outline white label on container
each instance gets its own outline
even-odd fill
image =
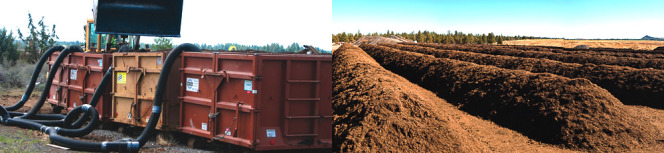
[[[99,67],[103,67],[102,63],[103,65],[103,63],[102,59],[99,59],[97,60],[99,64]]]
[[[70,79],[73,80],[77,80],[77,70],[75,69],[71,69],[70,72]]]
[[[257,94],[257,90],[252,90],[252,94]]]
[[[204,121],[201,125],[201,129],[204,130],[208,131],[207,130],[207,123],[204,123]]]
[[[187,78],[186,81],[186,91],[197,92],[198,92],[199,86],[199,79],[191,78]]]
[[[232,134],[230,130],[231,129],[227,127],[225,130],[225,135],[227,135],[231,136]]]
[[[157,65],[162,65],[162,58],[161,57],[157,57]]]
[[[128,119],[131,119],[131,113],[128,113],[127,117],[128,115]]]
[[[276,137],[276,130],[274,129],[267,129],[266,132],[268,138],[273,137],[271,138]]]
[[[56,95],[52,95],[53,99],[55,100],[56,99]]]
[[[247,91],[251,91],[252,89],[252,80],[244,80],[244,90]]]
[[[73,107],[77,107],[77,103],[75,101],[73,104]]]

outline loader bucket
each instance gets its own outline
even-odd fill
[[[93,4],[93,9],[96,26],[96,33],[101,34],[137,35],[146,36],[171,37],[180,37],[180,33],[182,13],[183,0],[99,0]]]

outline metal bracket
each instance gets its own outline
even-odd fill
[[[214,119],[215,118],[219,115],[220,115],[220,112],[217,112],[213,114],[212,115],[211,110],[208,116],[210,119]]]
[[[82,104],[83,102],[84,104],[84,100],[87,95],[87,93],[85,93],[81,96],[79,96],[79,98]]]

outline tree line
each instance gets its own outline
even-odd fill
[[[235,43],[220,43],[212,45],[211,45],[204,43],[200,44],[194,43],[196,44],[193,44],[198,46],[202,49],[211,50],[229,50],[230,46],[235,46],[236,50],[253,50],[271,52],[279,53],[290,52],[298,52],[304,49],[304,47],[298,43],[295,42],[285,47],[282,45],[278,43],[274,43],[268,44],[262,46],[256,45],[243,45]],[[321,49],[317,47],[315,47],[318,51],[325,52],[330,52]]]
[[[41,18],[37,24],[37,26],[33,23],[33,19],[30,13],[28,13],[28,21],[27,30],[25,35],[21,32],[21,28],[17,30],[18,37],[14,37],[12,30],[7,35],[7,30],[3,27],[0,31],[0,62],[7,62],[11,65],[15,65],[17,60],[27,61],[29,63],[35,63],[45,51],[54,46],[58,37],[55,30],[56,25],[48,26],[44,24],[44,17]],[[18,47],[22,44],[21,48]]]
[[[494,33],[482,34],[465,33],[456,31],[452,32],[447,30],[447,33],[438,33],[431,31],[422,31],[406,33],[407,32],[397,33],[389,30],[385,33],[380,33],[376,32],[367,34],[363,34],[358,31],[356,34],[344,32],[332,35],[332,41],[336,43],[339,42],[353,42],[359,39],[364,36],[381,36],[385,37],[394,36],[401,36],[401,37],[419,42],[431,43],[452,44],[484,44],[486,43],[491,44],[493,43],[502,44],[503,41],[513,40],[530,39],[548,39],[543,37],[525,36],[511,36],[495,35]]]
[[[56,25],[54,24],[51,26],[45,25],[43,16],[35,26],[32,16],[29,12],[27,28],[25,35],[19,28],[16,32],[18,36],[15,36],[13,31],[9,31],[5,28],[0,29],[0,63],[7,63],[11,65],[16,64],[18,60],[26,61],[28,64],[32,64],[39,60],[40,56],[48,49],[56,45],[65,45],[69,46],[73,45],[80,46],[84,46],[86,42],[72,41],[56,41],[60,38],[56,34]],[[230,46],[234,46],[238,50],[254,50],[281,53],[284,52],[299,52],[305,48],[297,43],[294,43],[285,47],[283,45],[276,43],[267,44],[262,46],[256,45],[243,45],[235,43],[230,43],[210,45],[204,43],[202,44],[197,44],[201,49],[214,50],[228,50]],[[164,50],[173,48],[174,45],[171,38],[155,38],[155,43],[150,44],[152,50]],[[321,49],[317,47],[315,48],[322,52],[329,52]],[[141,43],[141,49],[146,44]]]

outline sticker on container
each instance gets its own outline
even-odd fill
[[[126,77],[126,72],[118,72],[117,75],[117,83],[124,84],[126,83],[126,79],[127,75]]]
[[[267,129],[266,132],[268,138],[275,137],[276,137],[276,130],[274,129]]]
[[[257,94],[257,90],[252,90],[253,95],[254,94]]]
[[[77,107],[77,103],[75,101],[73,104],[73,107]]]
[[[244,80],[244,90],[247,91],[251,91],[252,89],[252,80]]]
[[[186,81],[186,91],[197,92],[198,92],[199,86],[199,79],[191,78],[187,78]]]
[[[52,97],[55,101],[56,98],[56,95],[52,95]]]
[[[131,113],[128,113],[127,117],[129,118],[127,119],[131,119]]]
[[[162,58],[161,57],[157,57],[157,65],[162,65]]]
[[[77,70],[75,69],[71,69],[70,72],[70,79],[73,80],[77,80]]]
[[[207,131],[207,123],[204,123],[204,121],[201,125],[201,129]]]
[[[102,59],[99,59],[97,60],[99,64],[99,67],[104,67],[102,66],[103,64],[103,63]]]
[[[231,129],[227,127],[225,130],[225,135],[231,136],[232,134],[230,130]]]

